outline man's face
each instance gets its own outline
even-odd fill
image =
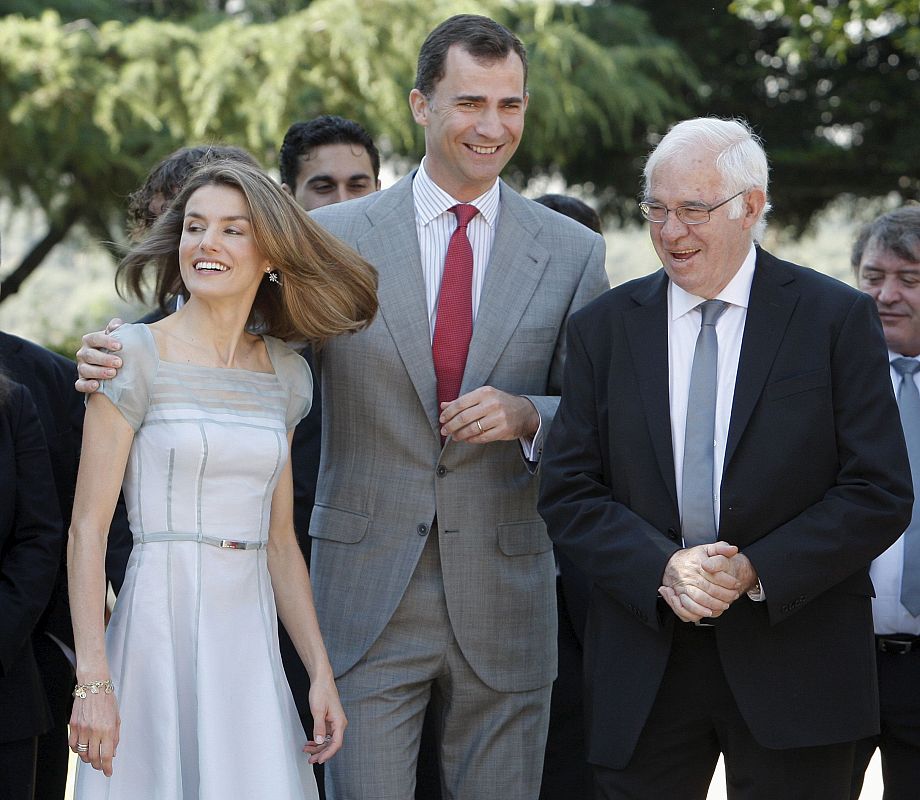
[[[316,208],[367,195],[379,189],[379,181],[375,179],[370,157],[364,146],[348,143],[320,145],[299,159],[299,169],[295,187],[283,186],[305,210],[309,211]]]
[[[904,259],[879,245],[875,239],[870,239],[863,253],[858,270],[858,286],[875,300],[881,319],[887,344],[890,350],[904,356],[920,356],[920,260],[913,261]]]
[[[458,45],[452,45],[448,51],[445,63],[445,73],[428,99],[415,88],[409,95],[415,121],[425,128],[426,166],[429,176],[443,189],[459,201],[470,201],[485,192],[493,183],[516,150],[522,135],[528,98],[524,90],[524,69],[520,57],[512,51],[505,59],[491,62],[479,61]]]
[[[700,297],[712,299],[726,286],[739,269],[749,251],[752,241],[751,229],[756,222],[765,202],[765,193],[759,189],[751,189],[740,196],[744,210],[740,218],[730,219],[728,215],[729,204],[712,211],[709,222],[688,226],[677,218],[674,210],[681,206],[712,207],[727,198],[711,155],[695,156],[691,154],[678,160],[673,159],[658,166],[652,175],[647,201],[665,206],[670,210],[664,223],[649,223],[651,238],[662,265],[671,280],[686,291]]]

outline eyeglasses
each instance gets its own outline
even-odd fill
[[[709,207],[687,206],[680,206],[674,209],[669,209],[664,205],[645,202],[639,202],[639,208],[642,215],[649,222],[661,224],[665,223],[669,212],[673,211],[679,221],[687,225],[697,225],[706,223],[710,221],[711,212],[723,206],[747,191],[743,190],[715,205]]]

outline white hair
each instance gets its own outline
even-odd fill
[[[721,177],[723,192],[728,196],[755,188],[762,189],[767,197],[768,189],[769,167],[762,143],[746,122],[740,119],[722,119],[710,117],[687,120],[675,124],[661,140],[649,156],[644,167],[644,193],[648,198],[653,172],[663,163],[678,160],[689,152],[702,150],[713,154],[715,167]],[[768,198],[752,231],[753,240],[760,241],[766,227],[766,218],[771,206]],[[743,212],[743,198],[737,197],[727,205],[729,219],[739,218]]]

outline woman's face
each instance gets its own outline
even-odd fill
[[[192,193],[186,204],[182,233],[179,246],[179,260],[181,276],[190,294],[203,299],[237,298],[251,302],[270,265],[255,244],[249,210],[244,195],[236,188],[224,185],[205,185]]]

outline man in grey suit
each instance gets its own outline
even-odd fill
[[[571,314],[607,288],[603,239],[578,223],[518,195],[497,178],[519,144],[527,106],[525,49],[515,35],[488,18],[461,14],[442,23],[428,36],[420,52],[416,85],[409,97],[414,120],[425,129],[426,155],[419,169],[384,192],[315,210],[314,218],[361,253],[378,268],[380,313],[368,330],[330,342],[318,356],[324,407],[320,472],[310,530],[313,541],[311,572],[318,614],[349,722],[347,746],[326,766],[326,795],[337,800],[412,800],[422,720],[431,701],[436,712],[445,798],[537,799],[556,661],[555,571],[550,540],[535,508],[542,440],[558,405],[564,355],[563,326]],[[116,359],[84,348],[83,358],[111,368]],[[87,347],[109,346],[104,336],[86,337]],[[108,376],[83,364],[83,379]]]
[[[319,615],[350,722],[347,747],[327,767],[327,790],[331,798],[410,798],[422,719],[432,697],[437,710],[444,794],[451,798],[537,798],[555,661],[555,573],[550,541],[536,511],[537,472],[542,438],[557,407],[564,350],[561,330],[568,316],[607,287],[602,237],[520,196],[497,178],[520,142],[526,107],[526,52],[517,37],[490,19],[466,15],[450,18],[430,34],[420,52],[416,85],[409,96],[414,119],[425,129],[426,155],[420,168],[386,191],[316,211],[313,218],[357,249],[379,269],[380,314],[367,332],[334,341],[321,353],[319,366],[325,409],[320,479],[310,533],[314,540],[311,572]],[[436,347],[441,334],[455,342],[463,333],[437,328],[453,312],[445,306],[451,245],[459,227],[452,209],[460,203],[476,206],[466,229],[474,267],[465,292],[474,320],[458,394],[445,400]]]

